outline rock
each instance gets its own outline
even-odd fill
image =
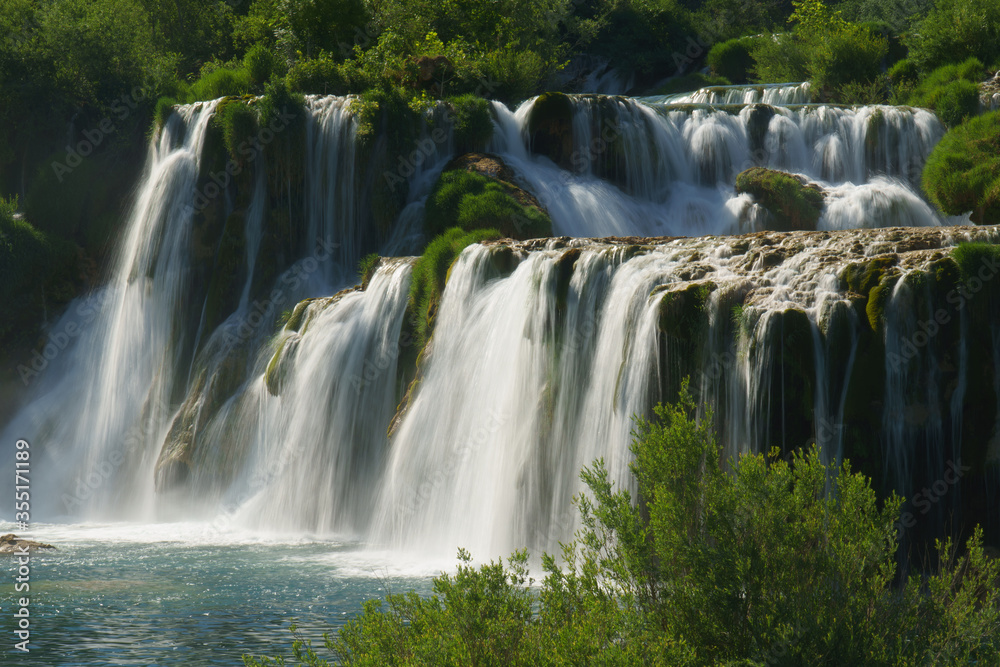
[[[503,237],[522,240],[532,238],[546,238],[552,235],[551,219],[534,195],[523,188],[516,173],[498,156],[484,153],[467,153],[455,159],[446,166],[428,198],[425,210],[424,229],[428,237],[434,237],[453,227],[459,227],[466,231],[478,229],[497,229]]]
[[[546,156],[564,169],[572,169],[573,137],[573,118],[574,112],[572,100],[564,93],[542,93],[535,101],[528,118],[528,130],[532,152]]]
[[[798,176],[759,167],[754,167],[741,172],[736,179],[736,192],[752,195],[757,203],[770,213],[769,227],[776,231],[803,231],[814,230],[823,210],[825,195],[821,188]]]
[[[0,537],[0,554],[14,554],[26,548],[31,552],[41,549],[52,550],[57,549],[54,546],[36,541],[19,538],[13,534],[6,534]]]

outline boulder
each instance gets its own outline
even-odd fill
[[[54,546],[36,541],[19,538],[13,534],[6,534],[0,537],[0,554],[14,554],[21,551],[26,548],[31,552],[42,549],[47,550],[56,550]]]
[[[769,213],[768,227],[775,231],[806,231],[815,229],[824,206],[825,194],[820,187],[799,176],[759,167],[754,167],[741,172],[736,179],[736,192],[750,194],[760,206]]]

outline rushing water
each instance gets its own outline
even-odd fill
[[[387,572],[395,588],[427,588],[427,573],[448,565],[459,545],[482,557],[505,555],[518,547],[552,551],[577,528],[570,499],[582,490],[578,470],[603,456],[616,483],[627,485],[632,421],[675,390],[683,374],[695,373],[699,394],[716,406],[715,420],[727,455],[819,440],[831,461],[843,457],[849,391],[863,371],[868,321],[837,278],[847,262],[905,246],[905,236],[870,228],[936,226],[946,222],[920,196],[918,173],[944,128],[929,111],[891,107],[838,108],[809,105],[807,85],[702,90],[684,99],[574,97],[570,165],[531,152],[529,129],[533,100],[513,110],[494,102],[491,151],[501,155],[552,216],[554,233],[576,239],[507,247],[471,246],[455,262],[436,316],[434,337],[410,377],[417,351],[405,323],[413,260],[384,259],[365,290],[351,289],[359,256],[380,244],[384,256],[419,252],[424,198],[453,149],[450,135],[409,176],[407,201],[390,230],[364,224],[368,190],[357,164],[364,158],[346,97],[307,98],[301,184],[288,182],[294,170],[259,158],[248,181],[238,282],[229,313],[193,288],[200,260],[191,254],[203,145],[214,102],[181,107],[150,145],[150,156],[109,282],[70,309],[51,331],[60,332],[87,310],[82,332],[32,387],[31,400],[2,433],[6,443],[24,437],[32,443],[33,508],[37,537],[61,548],[36,559],[37,647],[60,664],[232,664],[236,655],[288,643],[283,623],[296,615],[314,638],[324,622],[334,627],[365,598],[383,593],[377,574]],[[886,477],[899,490],[961,453],[964,399],[972,363],[964,346],[927,353],[919,364],[886,367],[880,409]],[[817,183],[827,194],[817,233],[798,237],[702,237],[761,231],[768,219],[751,197],[734,193],[735,174],[753,165],[785,170]],[[274,181],[301,210],[301,229],[264,305],[255,297],[272,253]],[[909,287],[902,279],[887,299],[885,344],[891,353],[918,331]],[[582,240],[608,236],[696,236],[646,245]],[[899,420],[918,406],[944,406],[923,421]],[[961,239],[937,233],[925,247],[946,249]],[[273,325],[284,310],[288,325]]]

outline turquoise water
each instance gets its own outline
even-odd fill
[[[54,544],[59,550],[33,554],[30,565],[30,653],[14,650],[16,624],[14,579],[17,563],[12,559],[3,563],[5,574],[0,589],[0,664],[59,666],[127,665],[240,665],[242,654],[287,654],[292,641],[288,625],[294,617],[301,634],[320,646],[323,633],[336,631],[368,598],[384,596],[387,587],[396,592],[412,589],[422,593],[430,592],[430,577],[448,564],[407,561],[394,554],[365,551],[356,543],[317,538],[219,534],[199,524],[162,524],[142,526],[88,524],[39,526],[19,535]],[[0,533],[14,532],[14,525],[0,523]]]

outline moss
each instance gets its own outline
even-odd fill
[[[428,198],[424,215],[424,229],[429,236],[439,234],[453,226],[466,230],[483,229],[497,229],[503,236],[520,240],[549,237],[552,233],[551,219],[532,196],[504,177],[511,178],[513,173],[497,158],[488,155],[488,160],[479,160],[500,164],[495,176],[467,170],[458,165],[442,173]],[[481,168],[469,165],[468,169]]]
[[[713,281],[684,283],[679,287],[671,284],[654,290],[653,295],[662,293],[659,308],[659,330],[672,338],[693,342],[701,341],[708,322],[706,308],[711,294],[717,287]]]
[[[528,117],[527,126],[532,152],[549,157],[553,162],[567,169],[571,168],[573,145],[573,127],[574,103],[566,94],[555,92],[547,92],[539,96],[533,104]]]
[[[469,94],[448,100],[448,106],[452,113],[452,124],[455,149],[457,154],[485,150],[493,135],[494,127],[488,101],[475,95]]]
[[[884,330],[885,320],[885,308],[900,277],[899,274],[892,274],[883,278],[880,283],[869,292],[869,296],[865,310],[870,328],[876,333],[880,333]]]
[[[163,96],[157,100],[154,114],[155,128],[161,128],[165,126],[167,121],[174,111],[177,101],[171,97]]]
[[[824,193],[816,186],[807,184],[796,177],[785,173],[757,167],[753,167],[740,173],[736,180],[736,192],[751,194],[760,205],[770,212],[773,219],[773,229],[777,231],[814,230],[821,214],[824,203]]]
[[[951,255],[961,274],[962,278],[967,280],[972,277],[977,275],[984,266],[994,266],[1000,263],[1000,245],[978,242],[972,243],[961,243],[951,251]]]
[[[460,228],[450,228],[432,241],[413,267],[408,307],[419,347],[424,347],[429,339],[432,330],[437,309],[446,284],[448,273],[454,261],[465,247],[475,243],[500,237],[498,230],[486,229],[467,231]]]
[[[308,307],[312,302],[311,298],[300,302],[296,304],[284,326],[285,330],[298,332],[302,326]]]
[[[874,258],[865,262],[853,263],[849,265],[841,272],[840,279],[842,288],[863,296],[867,297],[872,289],[880,283],[884,275],[895,267],[898,261],[897,257],[893,255]]]
[[[228,98],[219,105],[212,120],[221,132],[225,147],[231,160],[242,161],[245,157],[243,153],[257,135],[259,131],[257,111],[244,100],[239,98]]]
[[[970,120],[957,128],[950,130],[935,147],[928,159],[923,172],[922,181],[924,190],[932,202],[945,214],[954,216],[972,211],[972,221],[978,224],[1000,224],[1000,112],[992,112]]]
[[[359,263],[358,269],[360,282],[362,289],[366,289],[375,273],[381,264],[381,257],[376,253],[372,253],[365,256]]]
[[[217,248],[206,300],[205,315],[206,331],[214,330],[237,306],[241,289],[246,278],[245,218],[243,212],[234,212],[228,218]]]
[[[273,396],[279,396],[283,391],[287,378],[292,356],[298,344],[298,336],[287,336],[282,339],[267,366],[264,376],[265,385],[269,393]]]

